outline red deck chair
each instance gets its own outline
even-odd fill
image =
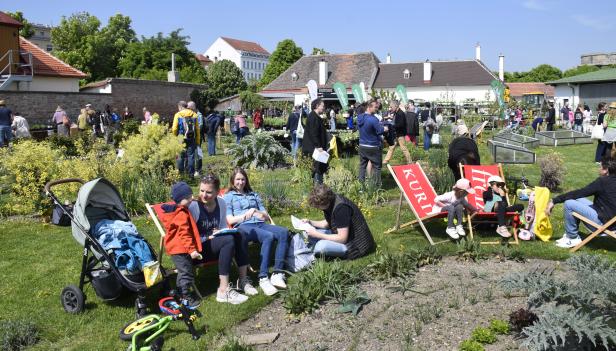
[[[505,180],[501,164],[495,165],[460,165],[461,174],[470,181],[471,185],[476,191],[474,195],[468,194],[467,201],[472,205],[479,209],[483,210],[484,204],[482,194],[487,188],[487,182],[488,178],[495,175],[500,177]],[[483,223],[496,223],[496,212],[486,213],[482,212],[468,217],[468,223],[471,240],[473,237],[473,225],[471,221]],[[520,224],[519,214],[516,212],[506,212],[506,219],[509,220],[511,225],[515,244],[519,244],[517,232],[517,229]],[[495,242],[482,242],[482,244],[498,244],[501,242],[497,241]],[[510,201],[507,197],[506,201],[510,206]]]

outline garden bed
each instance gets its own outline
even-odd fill
[[[497,140],[488,140],[487,145],[491,155],[492,155],[494,163],[513,164],[534,164],[536,160],[536,156],[534,152],[520,146],[518,146]]]
[[[549,131],[539,132],[535,133],[535,138],[539,139],[540,145],[557,146],[569,145],[578,144],[589,144],[593,142],[590,135],[583,133],[575,131],[567,130],[562,130],[558,131]]]
[[[507,144],[521,147],[526,148],[534,148],[539,146],[539,140],[535,138],[523,135],[512,133],[508,133],[506,132],[495,135],[492,139]]]
[[[557,261],[531,260],[526,263],[499,260],[494,258],[477,262],[461,262],[452,257],[444,259],[439,265],[422,267],[414,278],[416,283],[405,292],[393,282],[368,281],[360,286],[372,301],[356,316],[336,312],[340,305],[327,303],[313,313],[302,318],[289,318],[280,298],[234,329],[236,336],[277,332],[281,334],[274,343],[257,347],[259,350],[457,350],[460,343],[469,338],[473,329],[480,326],[487,326],[492,319],[507,320],[511,312],[526,305],[525,297],[507,297],[498,284],[498,280],[507,273],[539,267],[558,267]],[[518,342],[510,335],[499,335],[496,343],[486,346],[486,350],[519,350]],[[557,274],[566,274],[561,270]]]

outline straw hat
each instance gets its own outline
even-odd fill
[[[610,102],[609,108],[614,109],[616,109],[616,102],[612,102],[611,104]]]
[[[6,105],[5,100],[0,100],[0,106],[5,106]]]
[[[465,125],[463,124],[456,127],[456,135],[459,136],[463,136],[469,133],[468,127]]]

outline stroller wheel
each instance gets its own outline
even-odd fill
[[[84,310],[85,302],[85,297],[83,293],[79,288],[74,285],[69,285],[62,290],[61,297],[61,302],[65,311],[73,314],[82,312]]]

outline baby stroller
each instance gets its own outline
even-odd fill
[[[71,313],[78,313],[84,310],[86,297],[83,291],[85,283],[91,283],[97,296],[102,299],[107,301],[116,300],[125,289],[138,295],[135,304],[137,317],[148,313],[144,295],[147,288],[143,272],[132,274],[117,268],[113,250],[105,250],[92,233],[93,229],[99,221],[106,219],[126,221],[130,220],[120,194],[114,185],[105,179],[100,178],[87,182],[74,178],[49,181],[45,186],[45,192],[52,200],[56,206],[64,209],[65,215],[70,218],[73,238],[83,247],[82,265],[78,287],[74,285],[68,285],[61,292],[61,302],[66,312]],[[75,182],[81,184],[72,212],[65,207],[60,205],[60,201],[51,190],[53,186]],[[150,244],[146,243],[153,257],[157,256]],[[163,276],[162,282],[166,282],[164,268],[159,270]]]

